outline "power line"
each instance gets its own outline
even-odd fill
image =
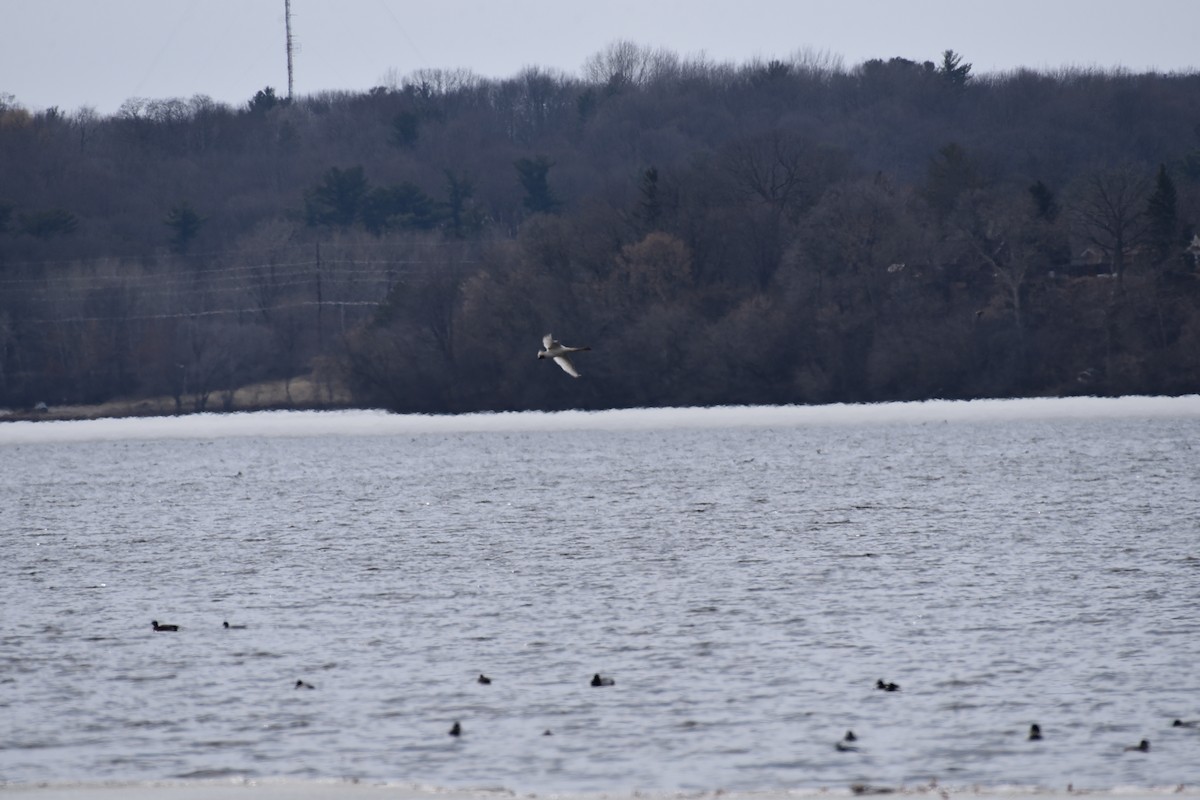
[[[402,35],[416,54],[420,62],[428,62],[428,60],[417,45],[415,41],[410,37],[407,31],[390,7],[382,0],[377,0],[391,18]]]
[[[189,289],[167,288],[136,289],[127,296],[133,302],[157,298],[181,299],[199,296],[211,297],[244,294],[261,294],[294,289],[298,287],[312,287],[316,285],[317,273],[310,273],[310,277],[259,284],[240,284],[218,287]],[[98,289],[87,289],[33,290],[23,294],[22,299],[43,303],[70,301],[78,302],[80,296]],[[385,287],[390,288],[391,281],[384,277],[373,280],[323,280],[326,289],[356,289],[362,291]],[[129,287],[111,287],[120,290]]]
[[[77,268],[35,277],[0,278],[0,289],[8,289],[10,309],[26,306],[11,322],[41,326],[149,322],[158,320],[215,318],[225,316],[253,317],[291,309],[316,309],[319,321],[322,308],[339,308],[345,325],[345,310],[352,308],[370,309],[384,305],[394,288],[414,276],[479,263],[473,259],[382,258],[312,257],[308,248],[288,248],[294,259],[198,269],[176,268],[158,272],[146,272],[146,267],[106,258],[85,262],[70,262]],[[86,313],[90,306],[108,313]],[[311,257],[296,258],[299,249]]]
[[[330,306],[335,307],[376,307],[383,304],[375,301],[302,301],[269,306],[217,309],[201,311],[101,317],[78,317],[51,319],[28,319],[23,321],[31,324],[50,325],[77,323],[122,321],[138,321],[208,317],[226,315],[250,315],[263,313],[267,311],[283,310],[292,308]]]
[[[29,278],[12,278],[0,279],[0,285],[57,284],[79,284],[89,281],[94,283],[119,281],[128,284],[136,284],[144,282],[175,283],[193,282],[201,276],[251,272],[264,269],[315,265],[314,261],[287,262],[247,265],[232,267],[183,271],[177,270],[160,273],[144,273],[136,275],[106,274],[76,275],[69,274],[47,275]]]
[[[433,261],[421,259],[323,259],[319,262],[312,260],[262,263],[229,267],[219,267],[185,271],[177,270],[159,273],[143,273],[139,275],[79,275],[63,274],[21,278],[0,278],[0,286],[12,285],[80,283],[84,281],[103,282],[121,281],[134,284],[145,282],[178,283],[194,282],[199,276],[214,276],[284,269],[295,267],[312,267],[322,264],[362,266],[388,266],[394,272],[396,267],[404,267],[403,272],[413,272],[412,266],[447,267],[478,263],[474,258],[451,261]],[[323,275],[382,273],[386,270],[334,270]],[[110,284],[106,283],[102,288],[108,288]]]
[[[191,2],[182,12],[157,53],[146,69],[145,73],[132,92],[132,97],[140,94],[142,87],[150,76],[156,69],[159,62],[172,43],[187,18],[192,12],[196,4]]]
[[[281,254],[289,251],[312,252],[311,244],[282,244],[257,247],[242,247],[226,250],[215,250],[170,254],[169,259],[193,261],[205,259],[213,261],[224,260],[235,260],[248,254],[259,253],[274,253]],[[31,261],[0,261],[0,268],[49,266],[67,264],[73,265],[138,262],[163,258],[167,254],[138,252],[125,255],[108,255],[85,258],[54,259]],[[406,250],[439,249],[454,247],[463,248],[465,244],[461,241],[417,239],[406,241],[402,247]],[[347,247],[355,251],[387,249],[394,252],[400,247],[393,241],[358,241]]]

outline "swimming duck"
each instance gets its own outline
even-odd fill
[[[615,685],[615,679],[608,677],[603,677],[598,673],[596,673],[591,681],[591,686],[595,687],[610,686]]]
[[[1150,744],[1147,739],[1142,739],[1138,745],[1125,747],[1123,751],[1130,752],[1149,752],[1150,748]]]
[[[247,626],[244,624],[231,624],[227,621],[223,621],[223,627],[226,629],[246,629]]]
[[[590,346],[578,347],[568,347],[555,340],[551,334],[546,334],[543,338],[544,349],[538,352],[537,359],[551,358],[568,374],[575,378],[581,377],[580,373],[575,369],[567,354],[571,353],[591,350]]]
[[[899,685],[893,682],[888,682],[886,683],[881,679],[876,682],[876,689],[891,692],[895,692],[900,690]]]
[[[1194,721],[1184,721],[1180,719],[1175,719],[1172,724],[1173,727],[1185,727],[1190,728],[1200,726],[1200,722]]]
[[[856,795],[868,795],[887,794],[894,793],[896,790],[890,787],[884,787],[874,786],[867,784],[852,784],[849,789]]]
[[[298,689],[304,688],[307,689],[314,689],[315,686],[301,679],[298,679],[295,684],[295,688]]]
[[[462,730],[460,723],[457,721],[455,721],[448,733],[452,736],[457,737],[461,736]]]
[[[161,624],[155,619],[152,623],[152,630],[159,632],[175,632],[179,630],[179,626],[174,624]]]
[[[1033,741],[1042,739],[1042,735],[1040,727],[1038,724],[1032,724],[1029,731],[1028,740]]]
[[[488,685],[492,683],[491,679],[485,675],[481,673],[477,678],[477,682],[480,684]]]
[[[852,730],[848,730],[844,737],[843,736],[843,741],[852,742],[857,740],[856,736]]]

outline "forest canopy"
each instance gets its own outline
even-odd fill
[[[239,385],[308,377],[348,390],[351,404],[424,412],[1144,393],[1200,392],[1200,241],[1195,231],[1200,193],[1200,75],[1074,69],[975,74],[965,56],[949,50],[930,60],[874,59],[846,69],[838,58],[805,50],[785,59],[727,65],[619,41],[588,59],[579,77],[532,67],[507,79],[485,79],[465,70],[421,70],[365,92],[322,93],[290,100],[263,86],[237,108],[206,98],[130,99],[111,117],[87,109],[30,111],[0,93],[0,408],[170,395],[180,411],[219,408]],[[578,381],[534,357],[545,333],[594,348],[577,359]]]

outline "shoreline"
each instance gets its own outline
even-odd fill
[[[789,406],[737,406],[468,413],[439,415],[394,413],[379,409],[299,410],[217,413],[76,420],[12,420],[0,425],[0,445],[126,439],[191,439],[200,438],[347,435],[401,435],[491,432],[611,430],[616,431],[722,428],[788,428],[792,427],[885,424],[917,425],[991,423],[1019,420],[1200,419],[1200,395],[1106,398],[1093,397],[1011,400],[933,401],[855,405]]]
[[[41,402],[33,408],[9,409],[0,408],[0,422],[79,421],[136,418],[185,417],[204,414],[229,414],[274,411],[296,411],[341,410],[355,408],[348,390],[327,380],[319,380],[311,376],[300,376],[295,378],[247,385],[233,390],[213,391],[202,404],[194,394],[182,394],[177,398],[170,396],[156,396],[114,399],[102,403],[50,405]]]
[[[322,386],[307,378],[298,378],[284,386],[282,382],[244,387],[235,391],[225,401],[215,394],[204,408],[197,408],[194,398],[187,396],[181,407],[171,396],[115,400],[100,404],[48,406],[41,404],[36,408],[0,408],[0,423],[69,422],[138,419],[149,420],[241,415],[272,412],[378,412],[396,416],[444,417],[448,418],[508,415],[526,413],[522,411],[493,411],[397,412],[355,404],[345,389]],[[949,408],[983,404],[994,406],[1018,403],[1069,403],[1075,401],[1106,403],[1136,399],[1161,403],[1200,399],[1200,394],[1158,395],[1072,395],[1022,396],[961,399],[932,398],[868,402],[791,403],[766,405],[744,404],[700,406],[667,406],[603,409],[526,410],[537,413],[598,413],[641,410],[657,411],[744,408],[789,408],[793,409],[854,408],[875,408],[891,406],[935,406]]]

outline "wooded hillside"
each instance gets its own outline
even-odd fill
[[[1200,392],[1200,241],[1192,237],[1200,206],[1200,75],[1078,70],[978,75],[952,50],[935,61],[874,60],[849,68],[820,53],[740,66],[682,59],[671,53],[618,42],[589,59],[579,77],[532,69],[506,80],[486,80],[465,71],[425,70],[365,93],[320,94],[287,101],[267,87],[238,109],[204,98],[129,101],[111,118],[83,109],[30,112],[0,94],[0,408],[174,395],[180,410],[218,409],[239,385],[304,376],[350,390],[356,404],[426,412],[1060,395]],[[545,333],[594,350],[577,356],[578,381],[534,357]]]

